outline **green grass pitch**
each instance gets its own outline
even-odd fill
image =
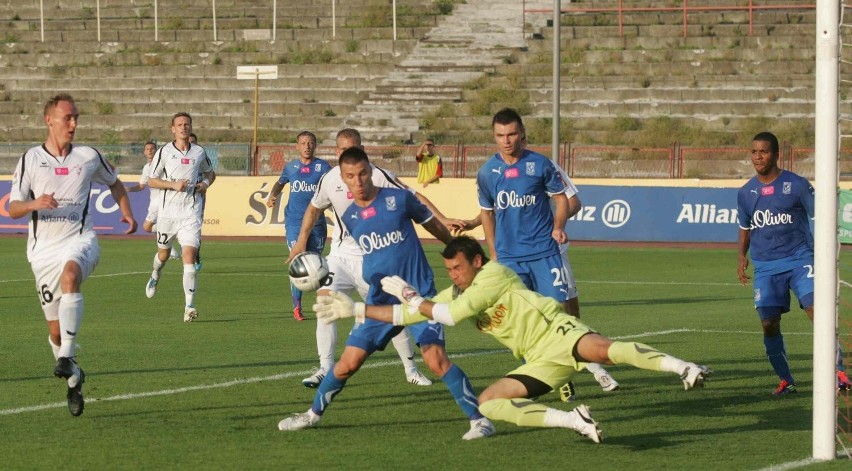
[[[375,354],[335,400],[318,428],[296,432],[277,431],[280,418],[308,409],[314,393],[299,383],[317,364],[313,312],[304,323],[293,321],[283,242],[205,241],[203,271],[199,273],[198,321],[184,325],[180,265],[171,261],[165,269],[156,298],[149,300],[143,295],[154,249],[153,239],[101,239],[101,264],[84,286],[85,306],[78,357],[87,374],[85,414],[75,419],[66,411],[64,383],[51,376],[53,361],[22,238],[0,238],[3,269],[0,278],[0,427],[3,437],[1,469],[495,469],[716,469],[739,470],[764,469],[809,458],[811,451],[811,369],[812,327],[800,309],[785,315],[783,325],[790,359],[801,388],[799,394],[778,400],[768,395],[777,382],[764,356],[759,323],[751,302],[751,289],[737,284],[735,249],[634,248],[575,246],[570,253],[579,286],[583,321],[610,337],[641,341],[677,356],[711,366],[716,372],[704,389],[685,392],[677,376],[618,366],[609,368],[623,387],[615,393],[603,393],[588,373],[577,376],[578,401],[588,405],[604,432],[604,444],[597,445],[565,429],[533,429],[497,422],[498,436],[468,443],[460,439],[469,426],[440,381],[428,388],[408,385],[393,349]],[[479,391],[519,363],[490,338],[465,324],[447,329],[448,351]],[[449,285],[435,244],[426,245],[439,288]],[[820,469],[848,469],[848,460],[809,466]],[[539,399],[553,407],[569,408],[552,393]],[[339,352],[352,322],[339,325]]]

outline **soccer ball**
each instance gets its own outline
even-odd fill
[[[324,285],[329,274],[328,264],[323,256],[317,253],[313,252],[304,252],[297,255],[290,264],[289,269],[290,282],[298,289],[302,291],[315,291]]]

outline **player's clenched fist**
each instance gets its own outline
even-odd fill
[[[399,276],[382,277],[381,283],[383,291],[395,297],[407,305],[409,312],[417,312],[424,299],[415,289]]]

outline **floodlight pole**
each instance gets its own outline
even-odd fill
[[[254,118],[253,141],[253,155],[256,156],[257,144],[258,121],[259,89],[259,73],[256,73],[255,78],[254,101]]]
[[[276,39],[277,14],[277,0],[274,0],[273,3],[272,29],[272,42],[274,43]]]
[[[154,0],[154,16],[155,42],[159,42],[158,35],[158,0]]]
[[[396,0],[392,0],[392,14],[393,36],[393,40],[396,41],[397,39],[397,15]]]
[[[561,57],[560,53],[561,47],[561,0],[554,0],[553,13],[553,48],[552,97],[553,101],[552,106],[552,160],[559,166],[560,123],[560,107]]]
[[[834,460],[836,452],[835,436],[837,423],[835,363],[837,348],[838,261],[837,257],[838,179],[838,141],[839,0],[817,0],[816,7],[815,154],[815,215],[814,245],[815,249],[814,274],[813,401],[813,412],[812,457],[817,460]]]
[[[212,0],[212,9],[213,31],[213,42],[218,41],[217,29],[216,12],[216,0]]]
[[[100,12],[100,1],[98,0],[96,3],[96,13],[97,19],[96,17],[97,29],[97,38],[98,42],[101,42],[101,33]]]

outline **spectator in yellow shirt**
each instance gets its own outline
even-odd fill
[[[433,183],[438,183],[443,174],[442,163],[440,156],[434,154],[434,141],[431,139],[426,139],[419,148],[415,157],[418,164],[418,183],[422,184],[424,188]]]

